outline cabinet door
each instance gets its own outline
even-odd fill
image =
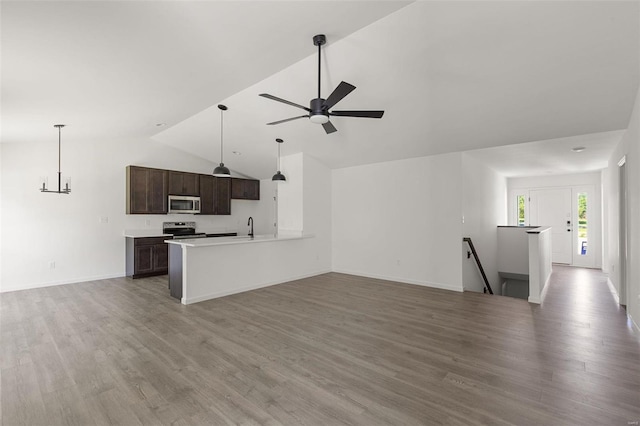
[[[147,169],[129,166],[127,169],[127,191],[128,195],[127,200],[127,213],[130,214],[148,213],[147,195],[149,174]]]
[[[199,179],[200,183],[201,210],[200,214],[205,215],[211,215],[215,214],[215,204],[214,200],[215,184],[215,178],[212,176],[204,175],[200,175]]]
[[[153,246],[154,251],[153,268],[154,272],[159,272],[168,270],[168,245],[165,243],[160,243]]]
[[[184,174],[180,172],[169,171],[169,188],[168,193],[171,195],[183,195],[184,178]]]
[[[199,179],[199,175],[194,173],[183,173],[183,194],[180,195],[193,196],[199,196],[200,194]]]
[[[227,178],[215,178],[214,209],[216,215],[231,215],[231,179]]]
[[[157,214],[166,214],[168,210],[168,202],[167,173],[165,170],[149,169],[149,178],[148,201],[149,208],[148,213]]]
[[[163,170],[132,166],[127,167],[127,187],[126,214],[167,214],[167,172]]]
[[[153,272],[154,268],[154,245],[142,245],[140,246],[136,246],[134,250],[135,252],[134,256],[135,260],[134,273],[137,274],[142,274],[146,273]]]
[[[169,194],[174,195],[193,196],[197,196],[200,194],[199,181],[199,175],[194,173],[190,173],[173,171],[169,171]]]
[[[246,179],[232,178],[231,199],[236,199],[259,200],[260,198],[260,183],[258,180]]]

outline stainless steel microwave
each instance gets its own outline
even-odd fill
[[[200,197],[186,196],[172,195],[168,195],[168,213],[199,214],[200,212]]]

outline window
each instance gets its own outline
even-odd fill
[[[581,191],[578,195],[578,245],[577,249],[578,255],[587,256],[588,229],[587,212],[587,193]]]
[[[525,196],[523,195],[517,195],[517,226],[525,226],[526,224],[525,207]]]

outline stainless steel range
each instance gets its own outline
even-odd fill
[[[163,233],[172,235],[172,239],[202,238],[208,237],[205,233],[196,232],[196,222],[163,222]]]

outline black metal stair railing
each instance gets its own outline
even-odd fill
[[[484,281],[484,292],[486,293],[493,294],[492,288],[489,283],[483,267],[479,258],[476,250],[470,237],[463,237],[463,241],[468,243],[477,265]]]

